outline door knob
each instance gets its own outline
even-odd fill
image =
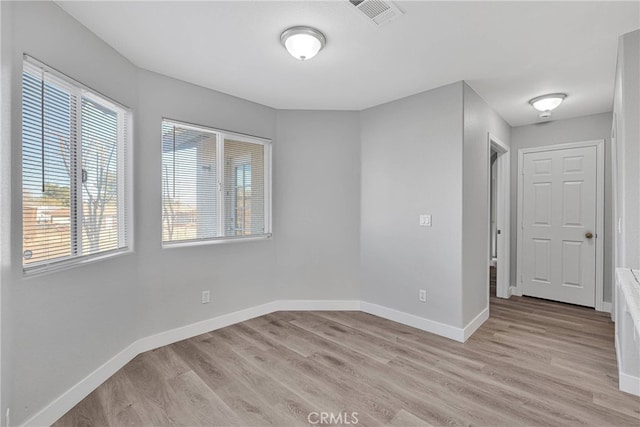
[[[587,232],[585,235],[585,236],[587,239],[591,239],[593,236],[594,235],[590,232]]]

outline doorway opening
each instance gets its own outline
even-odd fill
[[[497,241],[498,233],[496,217],[497,211],[496,207],[497,203],[497,162],[498,154],[492,147],[490,150],[490,231],[490,271],[489,275],[490,279],[490,297],[496,297],[496,283],[497,273],[496,269],[497,265]]]
[[[498,152],[491,148],[489,159],[489,243],[489,296],[496,297],[496,278],[497,276],[496,267],[498,263],[498,224],[496,220],[498,183]]]
[[[488,204],[490,221],[488,225],[489,231],[489,258],[488,262],[489,270],[489,282],[488,287],[489,297],[495,296],[499,298],[509,298],[511,294],[509,285],[510,269],[510,241],[510,154],[508,146],[490,133],[488,134],[489,166],[489,197]]]

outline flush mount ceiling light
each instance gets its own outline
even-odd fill
[[[537,110],[542,113],[538,116],[541,118],[547,118],[551,116],[551,111],[558,107],[567,96],[566,94],[562,93],[556,93],[552,94],[549,94],[536,97],[530,100],[529,103]]]
[[[294,58],[304,61],[312,58],[326,45],[326,38],[320,31],[312,27],[300,26],[296,26],[286,30],[280,35],[281,43]]]

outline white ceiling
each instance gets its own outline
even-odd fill
[[[611,111],[618,35],[640,28],[640,2],[515,2],[395,2],[406,14],[384,26],[376,27],[351,10],[346,0],[329,1],[141,2],[57,2],[62,8],[139,67],[280,109],[318,109],[359,110],[464,79],[500,114],[513,126],[538,122],[536,112],[526,103],[531,97],[550,92],[567,92],[568,98],[554,113],[553,118],[558,119]],[[280,46],[279,35],[284,29],[297,25],[310,25],[324,31],[328,45],[316,58],[305,62],[296,61]]]

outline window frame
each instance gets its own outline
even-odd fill
[[[162,116],[160,129],[165,124],[178,126],[185,129],[216,135],[216,176],[218,187],[216,194],[217,199],[216,216],[218,234],[224,233],[224,225],[227,206],[226,207],[224,193],[226,184],[224,180],[225,167],[224,146],[227,139],[239,142],[244,142],[263,146],[264,184],[264,233],[242,236],[222,236],[168,241],[164,241],[164,220],[161,221],[161,243],[162,249],[168,249],[195,246],[253,241],[270,239],[273,235],[272,224],[272,139],[190,123]],[[164,163],[161,159],[160,171],[162,176]],[[162,150],[162,131],[161,133],[160,149]],[[161,195],[162,191],[163,179],[161,179]],[[160,203],[164,206],[163,197]]]
[[[132,148],[134,130],[133,125],[134,117],[132,109],[25,53],[23,57],[20,76],[20,187],[21,191],[20,204],[20,223],[22,270],[24,277],[37,276],[131,253],[134,251],[133,161]],[[85,99],[113,111],[117,114],[117,149],[123,151],[121,155],[116,156],[118,237],[118,247],[88,254],[82,254],[82,243],[75,245],[76,253],[63,257],[35,262],[25,265],[23,255],[25,251],[24,242],[24,170],[23,166],[24,158],[23,148],[24,140],[24,72],[31,72],[26,68],[39,69],[53,77],[53,81],[59,81],[70,95],[76,98],[75,114],[72,119],[75,123],[75,131],[70,143],[75,151],[76,160],[73,173],[70,177],[70,242],[82,242],[84,233],[82,224],[83,216],[82,176],[83,172],[82,153],[82,101]]]

